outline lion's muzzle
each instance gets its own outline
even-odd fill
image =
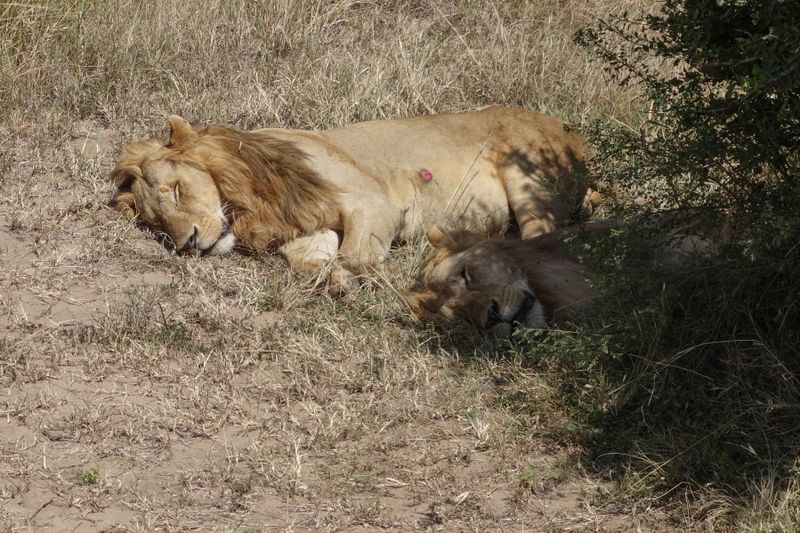
[[[501,324],[507,324],[512,327],[516,325],[539,327],[545,326],[543,318],[544,316],[542,306],[530,291],[524,291],[522,298],[518,306],[506,309],[504,313],[502,307],[507,308],[511,306],[502,306],[496,299],[492,298],[484,327],[487,331],[492,329]]]
[[[524,296],[523,301],[516,314],[514,318],[514,322],[520,323],[524,324],[528,314],[534,307],[536,300],[534,296],[530,292],[526,292]]]
[[[192,250],[197,248],[198,238],[198,230],[197,226],[193,226],[194,229],[192,234],[187,241],[184,247],[186,249]]]
[[[223,218],[220,222],[220,233],[218,237],[209,244],[208,236],[204,237],[200,229],[197,225],[193,225],[193,229],[192,233],[186,240],[179,252],[184,254],[205,256],[226,254],[232,250],[235,245],[235,238],[227,221]]]

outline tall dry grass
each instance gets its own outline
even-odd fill
[[[597,16],[606,16],[624,8],[645,8],[650,0],[503,2],[305,0],[268,2],[207,0],[142,2],[127,0],[104,2],[65,0],[34,4],[8,3],[0,7],[0,96],[3,102],[2,118],[8,125],[61,123],[82,118],[98,119],[120,130],[160,128],[164,113],[181,113],[197,120],[231,123],[241,127],[276,125],[319,129],[355,121],[470,108],[493,103],[520,105],[580,123],[590,118],[613,116],[615,120],[636,123],[642,107],[629,94],[614,88],[571,40],[573,32]]]

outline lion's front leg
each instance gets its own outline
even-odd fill
[[[356,209],[344,214],[344,235],[340,251],[343,261],[352,269],[358,271],[370,267],[381,265],[387,257],[392,243],[400,231],[404,218],[404,211],[386,202],[382,202],[365,208]]]
[[[329,282],[329,289],[332,294],[344,294],[354,288],[356,283],[354,275],[348,270],[339,266],[335,262],[339,247],[339,237],[335,231],[329,229],[319,231],[312,234],[297,238],[287,242],[278,249],[286,257],[292,270],[300,273],[307,272],[316,273],[320,276],[326,276]]]

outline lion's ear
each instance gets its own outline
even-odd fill
[[[113,171],[113,177],[116,191],[108,205],[119,212],[124,218],[133,219],[136,215],[136,207],[135,196],[132,191],[134,180],[141,178],[141,172],[138,166],[124,166],[122,160]]]
[[[132,218],[136,215],[136,208],[135,197],[132,191],[135,181],[143,178],[141,166],[144,159],[151,153],[161,147],[160,142],[153,140],[130,143],[124,147],[122,155],[112,172],[112,177],[116,191],[109,205],[117,210],[125,217]]]
[[[434,226],[428,231],[427,236],[428,241],[436,248],[445,248],[448,241],[446,233],[440,228],[438,226]]]
[[[176,115],[171,115],[168,119],[171,130],[170,134],[169,147],[179,150],[190,146],[195,143],[198,138],[198,135],[189,123],[181,117]]]
[[[427,232],[427,238],[434,247],[447,250],[451,252],[457,252],[466,249],[483,239],[480,235],[466,230],[444,230],[439,227],[435,226]]]
[[[131,190],[134,181],[142,177],[141,169],[138,164],[128,160],[124,155],[112,171],[112,177],[114,184],[118,191],[123,192]]]

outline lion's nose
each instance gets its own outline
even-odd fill
[[[198,240],[198,230],[196,226],[194,226],[194,230],[192,234],[187,241],[186,246],[186,248],[192,249],[197,248]]]
[[[535,299],[534,295],[526,291],[524,297],[523,301],[516,314],[514,321],[524,323],[526,317],[529,312],[534,306],[536,300]]]
[[[496,325],[504,321],[504,320],[500,313],[500,307],[498,301],[492,298],[486,322],[485,328],[489,329]]]

